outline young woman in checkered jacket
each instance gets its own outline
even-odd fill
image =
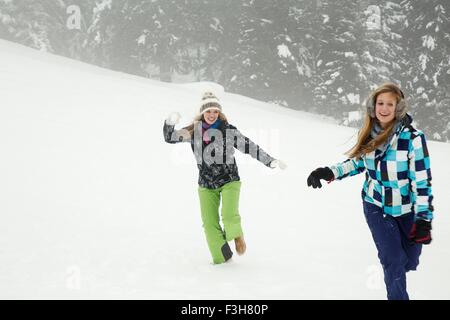
[[[433,216],[430,159],[424,134],[413,126],[411,116],[407,114],[404,94],[397,85],[389,83],[378,87],[367,99],[367,112],[355,146],[348,153],[349,159],[334,166],[318,168],[311,173],[307,180],[308,185],[318,189],[322,186],[320,180],[332,181],[338,180],[364,172],[366,177],[362,192],[364,214],[378,251],[378,256],[383,267],[388,299],[409,299],[406,289],[406,272],[417,269],[423,244],[429,244],[431,240],[431,223]]]

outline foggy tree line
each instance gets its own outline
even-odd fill
[[[0,38],[21,43],[39,49],[116,70],[167,81],[174,81],[180,77],[194,81],[208,80],[220,83],[228,91],[282,104],[291,108],[324,114],[344,122],[350,111],[361,110],[365,98],[374,87],[386,81],[392,81],[400,84],[408,98],[411,113],[418,124],[433,140],[450,141],[450,0],[402,0],[394,1],[364,0],[360,1],[346,0],[101,0],[94,1],[82,0],[0,0]],[[72,21],[77,27],[70,27]]]

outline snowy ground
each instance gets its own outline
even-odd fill
[[[343,152],[349,148],[356,133],[354,129],[338,126],[317,116],[265,104],[242,96],[226,93],[217,85],[204,83],[187,85],[167,84],[113,72],[37,51],[0,40],[0,298],[125,299],[385,299],[385,291],[374,245],[364,219],[359,195],[363,180],[363,175],[316,190],[306,188],[306,177],[313,168],[344,160]],[[218,266],[212,266],[201,226],[196,186],[197,171],[192,153],[187,144],[171,145],[164,143],[162,136],[162,121],[170,111],[179,111],[186,125],[197,110],[201,90],[212,87],[219,93],[226,113],[231,122],[275,157],[283,159],[289,166],[286,171],[270,170],[248,156],[238,154],[237,158],[243,183],[240,208],[248,247],[247,255],[233,258],[233,262]],[[449,144],[430,142],[435,200],[434,243],[424,249],[419,271],[408,275],[410,297],[417,299],[450,299],[450,279],[447,275],[450,265],[450,202],[444,202],[450,193]]]

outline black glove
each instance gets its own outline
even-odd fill
[[[321,188],[322,186],[320,179],[321,179],[325,180],[329,182],[333,180],[334,180],[334,175],[332,171],[329,167],[325,167],[321,168],[318,168],[312,172],[311,173],[308,178],[307,181],[308,186],[312,186],[314,188]]]
[[[431,233],[432,226],[430,221],[422,220],[417,220],[414,224],[409,236],[410,240],[414,241],[415,243],[424,244],[430,244],[432,240]]]

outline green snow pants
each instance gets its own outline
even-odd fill
[[[243,235],[241,224],[241,219],[238,208],[241,183],[240,181],[232,181],[217,189],[210,189],[202,187],[198,189],[203,226],[208,246],[212,256],[214,264],[220,264],[230,259],[233,254],[227,242]],[[220,225],[219,208],[221,197],[222,201],[221,214],[224,231]]]

